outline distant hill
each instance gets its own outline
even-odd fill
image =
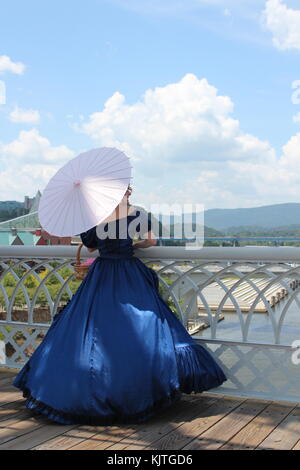
[[[300,238],[300,225],[291,225],[289,226],[282,226],[270,228],[266,228],[254,226],[249,226],[231,227],[223,232],[227,235],[250,236],[265,236],[269,237],[270,236],[275,237],[273,236],[284,237],[295,237]]]
[[[15,201],[0,201],[0,222],[2,222],[13,219],[20,216],[29,213],[27,212],[29,211],[24,209],[24,203]]]
[[[201,236],[203,235],[203,228],[204,230],[204,236],[207,237],[221,237],[225,236],[224,232],[221,232],[214,229],[210,227],[204,226],[204,227],[200,225],[194,226],[192,224],[186,223],[188,224],[184,227],[184,231],[182,233],[182,225],[180,224],[171,224],[170,227],[170,232],[171,236],[173,236],[175,232],[181,237],[181,234],[184,234],[186,237],[191,238],[194,233],[196,233]]]
[[[269,228],[288,227],[292,225],[300,225],[300,203],[287,203],[251,208],[229,209],[212,209],[205,211],[204,219],[205,221],[205,225],[221,231],[239,232],[246,227],[252,231],[257,231],[262,228]]]
[[[11,227],[18,228],[28,228],[28,224],[35,224],[30,226],[30,228],[36,228],[40,226],[37,214],[40,198],[41,200],[41,192],[38,190],[34,198],[28,198],[25,196],[25,202],[11,201],[0,201],[0,218],[1,228],[7,228]],[[29,217],[22,217],[30,213],[33,215]],[[25,209],[25,207],[30,207],[30,209],[28,208]]]
[[[24,207],[24,203],[16,201],[0,201],[0,211],[7,211],[9,212],[19,208],[23,208]]]
[[[204,229],[205,238],[206,237],[223,237],[225,235],[224,232],[218,231],[210,227],[205,226]]]

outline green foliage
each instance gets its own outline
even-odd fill
[[[20,307],[26,303],[25,297],[22,291],[20,290],[18,290],[18,291],[15,298],[15,303],[14,301],[15,306]]]
[[[47,263],[54,269],[60,266],[60,263],[55,261],[50,261],[52,262]]]
[[[0,292],[0,307],[3,308],[5,307],[5,303],[4,294],[3,296],[2,292]]]
[[[39,282],[38,279],[36,279],[34,275],[30,274],[30,275],[26,277],[23,283],[26,288],[31,289],[35,288],[39,286]]]
[[[68,302],[70,299],[70,297],[66,291],[62,294],[61,299],[61,301]]]
[[[58,269],[58,273],[64,278],[62,279],[66,279],[68,278],[72,275],[74,271],[68,267],[66,266],[65,266],[59,270]]]
[[[71,277],[74,272],[74,271],[67,266],[64,266],[64,267],[56,271],[57,274],[61,276],[64,280],[66,280]],[[54,274],[50,275],[46,282],[46,285],[54,285],[56,284],[61,286],[60,281],[57,276],[53,273]],[[41,279],[45,279],[51,272],[50,270],[45,270],[38,274],[39,275]]]
[[[2,342],[5,338],[5,336],[3,332],[1,330],[0,332],[0,340],[2,340]],[[4,326],[4,329],[8,332],[10,332],[12,329],[12,327],[10,326]]]
[[[61,284],[53,274],[47,280],[45,284],[53,301],[55,301],[61,288]],[[41,282],[32,275],[30,275],[24,282],[25,289],[30,299],[32,299],[40,283]],[[165,298],[166,294],[166,289],[160,282],[159,287],[159,294],[165,301],[173,313],[179,318],[179,316],[174,301],[170,296],[166,299]],[[11,274],[9,272],[5,277],[4,284],[8,297],[11,298],[16,282]],[[42,289],[37,295],[36,306],[45,307],[49,304],[45,293]],[[19,289],[16,296],[14,304],[16,307],[20,307],[26,303],[25,296],[21,289]],[[75,294],[82,281],[74,279],[67,284],[72,293]],[[59,270],[59,274],[65,279],[67,279],[74,273],[69,267],[65,267]],[[69,302],[70,296],[65,289],[59,300],[65,302]],[[174,281],[164,274],[162,277],[169,287]],[[43,279],[49,274],[49,270],[45,270],[39,273],[39,277]],[[5,305],[3,294],[0,293],[0,306],[4,307]],[[156,265],[153,263],[152,268]]]
[[[59,280],[57,278],[53,273],[52,275],[50,275],[46,282],[46,285],[50,285],[59,284]],[[49,270],[44,270],[43,272],[39,273],[39,277],[42,279],[44,279],[52,272]]]
[[[20,266],[16,266],[14,267],[12,266],[13,271],[14,271],[19,278],[22,278],[25,273],[27,272],[26,269]]]
[[[32,299],[36,293],[38,288],[43,280],[50,274],[49,278],[45,282],[44,284],[48,291],[52,300],[55,301],[62,287],[61,283],[53,273],[51,276],[51,270],[47,269],[40,269],[38,273],[39,278],[36,278],[32,273],[24,279],[23,287],[19,289],[15,297],[14,306],[18,308],[26,304],[26,299],[23,290],[24,288],[30,300]],[[7,273],[3,280],[3,285],[6,291],[8,297],[10,300],[16,288],[17,282],[11,273]],[[37,296],[35,306],[38,307],[45,307],[49,304],[43,287]],[[74,271],[67,266],[57,270],[61,277],[65,280],[69,279],[72,275]],[[82,281],[73,279],[67,284],[72,294],[75,294]],[[11,265],[15,273],[21,278],[27,273],[26,269],[19,267],[15,268]],[[59,300],[65,302],[70,301],[70,297],[65,289]],[[0,307],[5,308],[5,300],[3,294],[0,292]],[[52,268],[55,265],[59,266],[59,263],[49,263]]]
[[[3,286],[6,287],[15,287],[17,283],[13,276],[9,271],[5,276],[3,280]]]
[[[0,202],[0,222],[5,221],[19,217],[23,215],[26,215],[29,211],[28,209],[24,209],[23,205],[24,204],[13,201],[9,204],[10,201]]]
[[[217,241],[205,241],[204,246],[209,247],[218,247],[220,243]]]
[[[159,287],[159,292],[160,296],[164,299],[170,309],[176,317],[180,320],[180,317],[173,299],[170,295],[166,299],[167,292],[166,287],[162,284],[160,282]],[[165,275],[163,275],[161,276],[168,286],[171,286],[174,282],[174,281]]]
[[[74,294],[77,290],[82,281],[77,280],[73,280],[69,283],[69,287],[72,293]]]
[[[45,292],[42,291],[38,294],[36,304],[41,305],[39,306],[43,307],[47,306],[48,302]]]

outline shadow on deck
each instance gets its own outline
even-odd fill
[[[20,392],[11,384],[16,372],[10,369],[3,369],[0,373],[0,450],[68,450],[174,450],[263,449],[289,449],[300,450],[300,406],[292,403],[281,403],[262,400],[226,397],[208,393],[202,394],[182,395],[182,400],[147,422],[136,425],[105,426],[57,425],[41,415],[35,415],[25,407],[25,400]]]

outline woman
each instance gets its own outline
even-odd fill
[[[27,407],[47,416],[51,420],[64,424],[81,424],[104,425],[120,423],[138,423],[149,419],[160,410],[180,399],[182,393],[201,392],[221,385],[226,379],[224,373],[206,349],[196,343],[159,294],[157,274],[134,255],[135,247],[146,248],[156,244],[149,218],[143,240],[134,244],[128,228],[142,214],[127,202],[132,190],[129,186],[122,202],[114,212],[101,226],[107,231],[112,221],[116,229],[116,236],[105,238],[99,235],[99,226],[81,234],[82,241],[89,251],[99,250],[100,255],[92,264],[84,280],[66,307],[56,315],[43,341],[15,378],[13,384],[23,391]],[[120,237],[120,226],[126,222],[126,237]],[[126,207],[125,218],[119,215]]]

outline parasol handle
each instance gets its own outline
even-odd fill
[[[85,244],[81,243],[78,248],[77,251],[76,259],[77,265],[80,265],[80,254],[81,250],[84,245]]]

